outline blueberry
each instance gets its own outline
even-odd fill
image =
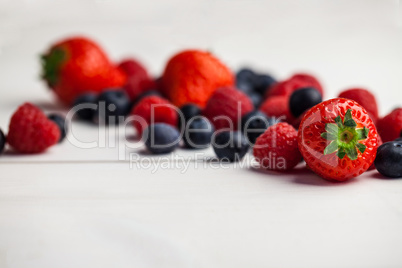
[[[249,68],[243,68],[239,70],[236,75],[236,81],[239,82],[241,82],[240,81],[249,83],[252,85],[254,85],[254,83],[256,76],[255,72]]]
[[[233,162],[241,160],[245,155],[249,149],[249,145],[246,139],[242,133],[238,131],[222,131],[215,135],[213,139],[213,143],[212,143],[215,153],[219,159],[224,159]]]
[[[80,110],[77,110],[76,115],[82,120],[88,121],[92,121],[93,118],[95,114],[95,112],[97,108],[97,95],[92,93],[88,93],[81,95],[77,98],[75,100],[73,104],[73,108],[79,105],[86,106],[88,107],[76,107]]]
[[[182,127],[185,126],[190,119],[201,114],[201,108],[198,106],[194,104],[189,103],[182,106],[180,109],[181,114],[179,113],[178,119],[179,117],[178,124],[179,130],[182,130]]]
[[[6,142],[6,137],[1,129],[0,130],[0,152],[1,154],[4,150]]]
[[[152,124],[148,126],[143,135],[143,139],[145,139],[145,145],[148,150],[154,154],[166,154],[172,152],[178,145],[180,140],[180,136],[179,132],[175,128],[170,125],[163,123]]]
[[[239,80],[241,81],[236,81],[236,88],[248,95],[252,93],[254,93],[254,87],[252,83],[245,81],[243,81]]]
[[[269,117],[265,114],[259,111],[255,110],[243,116],[241,120],[241,124],[242,132],[247,139],[251,144],[255,144],[256,139],[262,134],[263,134],[268,127],[273,125],[277,123],[276,122],[275,118],[271,117]]]
[[[289,103],[291,113],[296,117],[300,116],[302,114],[309,109],[318,104],[322,102],[322,97],[318,90],[312,87],[306,87],[297,90],[293,92],[290,98]]]
[[[105,90],[98,96],[98,100],[99,108],[103,106],[100,104],[104,103],[104,111],[98,111],[100,117],[99,119],[104,121],[106,124],[117,123],[122,122],[118,119],[125,116],[129,113],[131,105],[128,95],[127,95],[124,90]]]
[[[214,127],[212,125],[209,120],[204,117],[195,117],[192,119],[190,119],[186,126],[185,132],[183,137],[183,141],[186,147],[192,149],[202,149],[206,148],[210,145],[212,137],[214,131]]]
[[[263,100],[262,96],[258,93],[254,92],[252,92],[249,94],[248,95],[251,100],[253,104],[256,109],[260,106]]]
[[[396,142],[402,142],[402,137],[399,137],[394,140]]]
[[[239,70],[236,75],[236,85],[238,88],[242,87],[240,88],[246,87],[248,91],[249,89],[254,90],[255,80],[257,75],[254,71],[249,68],[243,68]]]
[[[66,134],[68,131],[67,127],[65,123],[65,118],[62,116],[58,114],[50,114],[49,116],[48,114],[48,119],[49,119],[57,124],[57,125],[60,130],[61,135],[60,136],[59,143],[61,143],[64,139],[66,136]]]
[[[383,144],[378,148],[376,158],[374,162],[376,169],[383,175],[387,177],[397,178],[402,176],[402,143],[400,142],[390,141],[392,142],[387,142]]]
[[[266,74],[256,75],[254,82],[254,90],[260,94],[260,95],[264,95],[269,88],[274,84],[277,82],[274,78],[269,75]]]

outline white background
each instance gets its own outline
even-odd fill
[[[306,170],[296,170],[288,174],[261,172],[248,168],[229,165],[227,169],[199,165],[193,160],[184,175],[181,168],[159,169],[153,174],[154,163],[149,169],[118,160],[117,148],[79,149],[66,142],[39,156],[2,155],[0,161],[0,267],[22,268],[97,267],[375,267],[402,267],[402,180],[385,180],[374,171],[344,184],[329,184]],[[336,96],[339,91],[352,86],[365,86],[376,94],[382,116],[402,103],[402,7],[398,1],[321,1],[208,0],[204,1],[117,1],[41,0],[22,1],[0,0],[0,127],[6,131],[11,114],[23,101],[31,101],[47,111],[63,110],[39,79],[39,55],[53,42],[69,35],[82,34],[98,40],[115,62],[130,54],[142,60],[153,74],[158,77],[170,55],[184,48],[209,49],[233,69],[248,64],[283,79],[298,71],[306,71],[317,75],[324,85],[328,98]],[[97,138],[97,128],[76,124],[73,131],[83,139],[92,140]],[[178,155],[194,160],[193,152],[178,149]],[[119,140],[124,138],[124,132],[110,136]],[[199,152],[212,157],[211,150]],[[148,159],[159,159],[144,155]]]

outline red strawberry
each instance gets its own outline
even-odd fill
[[[357,176],[366,171],[374,161],[378,145],[378,135],[374,124],[365,109],[356,102],[351,100],[339,98],[329,100],[325,101],[311,108],[305,115],[299,127],[298,142],[300,151],[309,168],[322,177],[326,179],[338,181],[344,181]]]
[[[288,170],[293,168],[300,162],[302,158],[298,148],[297,139],[297,131],[290,125],[286,123],[279,123],[270,127],[261,135],[257,139],[253,149],[254,156],[259,163],[261,167],[272,170]]]
[[[399,137],[402,130],[402,108],[396,108],[398,109],[394,109],[391,113],[384,117],[378,120],[377,126],[380,137],[381,136],[382,140],[384,143],[390,141],[392,141]]]
[[[42,77],[53,90],[60,100],[67,104],[71,104],[73,100],[84,93],[91,92],[97,93],[106,88],[114,88],[123,86],[126,82],[126,78],[125,74],[111,63],[102,49],[97,44],[90,40],[82,37],[76,37],[64,40],[53,45],[46,54],[42,56]]]
[[[170,59],[165,69],[163,76],[163,92],[176,106],[180,107],[185,104],[192,103],[199,105],[200,107],[204,107],[206,103],[215,90],[221,87],[228,86],[232,86],[234,82],[234,77],[230,70],[211,54],[207,52],[196,50],[187,50],[176,55]]]
[[[267,115],[279,118],[282,120],[290,123],[294,121],[294,117],[291,113],[289,107],[289,98],[286,96],[275,96],[269,98],[263,102],[259,109]]]
[[[249,97],[242,92],[233,87],[222,87],[215,91],[209,100],[203,112],[203,113],[213,124],[217,130],[222,129],[228,129],[235,130],[240,129],[240,120],[242,116],[252,111],[254,106]]]
[[[131,115],[138,116],[133,122],[136,129],[140,137],[143,131],[149,124],[154,123],[166,123],[176,127],[178,120],[177,112],[170,102],[163,98],[156,96],[148,96],[141,99],[137,105],[132,109]]]
[[[265,97],[280,96],[287,96],[289,97],[292,93],[298,89],[305,87],[313,87],[317,89],[321,94],[323,97],[324,92],[322,87],[318,80],[312,76],[307,74],[296,74],[287,80],[282,81],[272,86],[270,90],[267,91],[267,96]]]
[[[127,76],[127,81],[125,85],[124,84],[124,89],[132,101],[134,100],[145,91],[158,88],[153,79],[149,75],[145,68],[137,61],[133,59],[127,59],[123,61],[117,66],[124,71]]]
[[[366,110],[369,114],[374,123],[376,124],[378,120],[378,111],[376,99],[374,95],[372,93],[365,89],[357,88],[353,88],[344,91],[339,94],[339,97],[342,98],[350,99],[355,101],[365,108]]]
[[[378,147],[382,145],[383,143],[380,135],[378,135]],[[374,161],[370,167],[369,167],[368,171],[371,170],[372,170],[376,169],[374,163]]]
[[[7,141],[12,148],[21,153],[39,153],[44,151],[49,147],[57,143],[58,143],[61,134],[58,126],[53,121],[49,120],[41,110],[35,106],[29,103],[25,103],[17,109],[17,110],[13,115],[10,122],[8,135],[7,137]]]

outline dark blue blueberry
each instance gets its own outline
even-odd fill
[[[124,120],[124,117],[130,112],[131,104],[128,96],[124,90],[104,90],[98,97],[98,102],[99,106],[98,110],[98,115],[100,115],[100,122],[104,122],[107,124],[113,124],[111,123],[118,124]],[[104,111],[99,110],[103,108],[104,106]],[[118,119],[123,119],[122,121]]]
[[[214,127],[212,125],[209,120],[204,117],[198,117],[192,119],[187,123],[183,138],[183,141],[186,147],[192,149],[202,149],[206,148],[210,145],[212,137],[214,131]]]
[[[0,152],[1,154],[4,150],[6,142],[6,137],[1,129],[0,130]]]
[[[201,110],[200,107],[194,104],[189,103],[182,106],[180,109],[181,115],[179,112],[178,119],[179,117],[178,124],[179,130],[182,130],[182,127],[185,126],[190,119],[201,114]]]
[[[252,102],[254,106],[254,108],[258,109],[261,104],[263,100],[263,98],[259,93],[255,92],[252,92],[249,94],[248,95]]]
[[[213,139],[212,145],[216,155],[220,159],[232,162],[239,161],[244,157],[247,152],[249,148],[249,144],[243,134],[239,131],[222,131],[215,135]]]
[[[251,144],[255,144],[256,139],[262,134],[264,133],[267,128],[277,123],[274,117],[269,117],[265,114],[259,111],[255,110],[243,116],[241,120],[241,124],[242,132]]]
[[[265,74],[260,74],[255,77],[254,84],[254,90],[260,94],[260,95],[264,96],[267,90],[269,90],[271,86],[277,82],[274,78],[269,75]]]
[[[398,138],[393,141],[397,142],[402,142],[402,137],[398,137]]]
[[[306,87],[297,90],[293,92],[290,98],[289,103],[289,107],[291,112],[296,118],[303,114],[306,111],[316,105],[322,102],[322,97],[319,91],[316,89],[312,87]]]
[[[81,120],[90,121],[94,118],[95,113],[97,109],[97,95],[92,93],[88,93],[81,95],[77,98],[75,100],[72,107],[76,107],[78,109],[76,113],[76,114]],[[78,105],[83,106],[87,106],[86,108],[84,107],[77,107]]]
[[[236,88],[248,95],[254,92],[254,88],[252,84],[250,82],[239,80],[241,81],[236,81]]]
[[[254,83],[256,76],[255,72],[249,68],[243,68],[239,70],[236,75],[236,82],[245,82],[250,84],[254,86]]]
[[[387,142],[383,144],[378,148],[376,158],[374,162],[376,169],[383,175],[387,177],[397,178],[402,177],[402,143],[400,142],[390,141],[392,142]]]
[[[48,115],[48,118],[57,124],[57,125],[60,130],[61,135],[60,136],[59,143],[61,143],[64,139],[65,138],[68,131],[67,127],[65,123],[65,118],[62,116],[58,114],[52,114]]]
[[[143,135],[144,142],[147,149],[154,154],[166,154],[171,152],[178,146],[180,139],[180,135],[176,128],[175,128],[170,125],[163,123],[152,124],[148,126]]]
[[[236,75],[236,87],[240,90],[247,94],[249,94],[254,91],[255,86],[255,82],[257,75],[251,69],[247,68],[243,68],[238,71]]]

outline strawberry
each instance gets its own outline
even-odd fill
[[[126,78],[125,74],[111,63],[102,49],[94,42],[88,39],[81,37],[73,37],[54,44],[42,57],[42,77],[63,103],[70,105],[76,97],[84,93],[93,92],[97,93],[106,88],[114,88],[123,86],[126,82]]]
[[[305,115],[300,124],[298,136],[298,143],[300,151],[309,168],[322,177],[329,180],[342,181],[358,176],[367,170],[373,162],[375,158],[378,145],[378,136],[376,128],[366,110],[356,102],[351,100],[340,98],[337,98],[325,101],[311,108]]]
[[[118,68],[124,71],[127,76],[127,81],[125,85],[124,84],[124,89],[131,100],[136,100],[138,97],[140,95],[146,91],[158,88],[157,87],[156,82],[150,77],[146,69],[141,63],[134,59],[129,58],[124,60],[118,64]]]
[[[369,91],[365,89],[357,88],[353,88],[344,91],[339,94],[339,97],[342,98],[350,99],[355,101],[365,108],[366,110],[369,114],[374,123],[376,124],[378,120],[378,111],[376,99],[374,95]]]
[[[384,143],[390,141],[392,141],[399,137],[402,130],[402,108],[396,108],[398,109],[394,109],[391,113],[384,117],[378,120],[377,126],[378,130],[379,133]]]
[[[380,147],[383,143],[380,135],[378,135],[378,147]],[[374,161],[373,163],[369,168],[367,171],[374,170],[375,168]]]
[[[12,116],[10,121],[9,130],[7,138],[7,141],[13,149],[21,153],[31,154],[32,153],[39,153],[44,151],[51,146],[56,144],[59,141],[61,133],[58,125],[51,120],[47,118],[45,114],[37,107],[29,103],[25,103],[17,109],[17,110]]]
[[[286,123],[279,123],[270,127],[261,135],[257,139],[253,149],[253,154],[255,158],[260,164],[261,167],[272,170],[289,170],[295,167],[300,162],[302,158],[298,148],[297,137],[297,131],[290,125]]]
[[[215,90],[221,87],[232,86],[234,82],[234,77],[230,70],[216,58],[211,54],[207,52],[196,50],[187,50],[176,55],[170,59],[164,71],[162,93],[168,97],[172,103],[179,107],[189,103],[198,104],[202,109],[206,104],[206,103]]]

